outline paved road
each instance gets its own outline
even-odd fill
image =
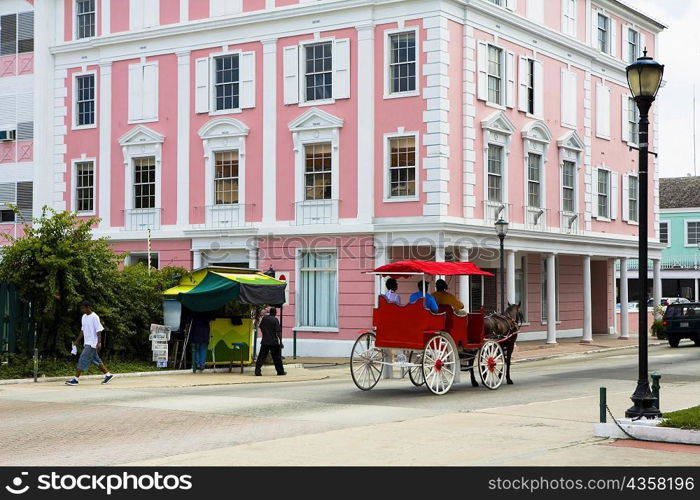
[[[515,364],[512,371],[515,384],[495,391],[471,387],[467,377],[448,394],[437,397],[405,380],[382,380],[374,390],[362,393],[353,386],[347,368],[314,369],[323,380],[281,383],[221,385],[189,387],[142,387],[116,378],[108,387],[86,381],[76,388],[50,384],[0,387],[0,465],[109,465],[129,463],[222,464],[290,463],[301,464],[346,463],[361,464],[384,463],[616,463],[633,458],[641,463],[700,463],[700,454],[673,452],[625,450],[594,439],[591,431],[598,414],[597,396],[600,385],[608,387],[611,409],[621,416],[636,382],[636,351],[616,351]],[[651,348],[650,369],[662,373],[662,410],[700,404],[700,349],[686,345],[674,350],[664,346]],[[421,440],[452,450],[437,456],[421,453]],[[498,453],[484,451],[490,442],[498,444]]]

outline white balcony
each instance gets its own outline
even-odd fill
[[[511,204],[507,203],[484,200],[484,216],[485,224],[491,225],[501,218],[510,222]]]
[[[333,224],[338,222],[338,200],[325,199],[327,200],[308,200],[295,203],[295,217],[296,225],[327,224]]]
[[[205,215],[205,219],[204,228],[209,229],[233,229],[251,226],[246,221],[246,213],[249,209],[249,205],[241,204],[218,204],[212,205],[195,207],[195,211],[204,211]]]
[[[146,209],[130,209],[124,210],[125,217],[123,230],[130,231],[143,231],[160,229],[161,225],[161,208],[150,208]]]
[[[583,231],[583,214],[574,212],[560,211],[560,232],[567,234],[581,234]]]
[[[549,229],[548,221],[549,213],[549,209],[536,207],[524,206],[524,220],[526,229],[536,231],[548,231]]]

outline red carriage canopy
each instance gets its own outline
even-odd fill
[[[440,275],[450,276],[463,275],[474,275],[493,276],[492,273],[482,270],[477,266],[470,262],[442,262],[409,260],[405,260],[384,265],[377,268],[372,272],[376,274],[386,275],[415,274]]]

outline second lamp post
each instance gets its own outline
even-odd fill
[[[500,240],[500,268],[499,272],[500,280],[500,301],[501,313],[505,313],[505,276],[504,267],[505,269],[504,260],[504,242],[508,229],[508,223],[501,216],[495,223],[496,232]]]

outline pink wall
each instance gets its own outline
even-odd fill
[[[165,25],[179,23],[180,19],[180,0],[160,0],[159,10],[160,20],[160,25]]]
[[[333,104],[322,105],[317,107],[345,121],[339,135],[339,204],[338,213],[341,218],[357,217],[357,82],[359,70],[357,64],[357,31],[353,28],[348,29],[320,32],[320,38],[333,37],[338,39],[349,38],[351,46],[351,99],[339,99]],[[277,51],[278,57],[278,94],[277,169],[277,216],[279,220],[294,220],[295,186],[295,174],[294,149],[292,141],[292,135],[286,125],[313,107],[300,107],[296,105],[284,105],[283,58],[283,48],[290,45],[295,45],[304,40],[313,40],[313,34],[301,36],[279,38]]]
[[[153,252],[158,252],[159,262],[159,268],[170,266],[179,266],[187,269],[191,269],[192,256],[191,249],[191,240],[184,239],[182,240],[152,240],[151,248]],[[116,242],[112,244],[113,250],[117,253],[135,252],[142,253],[147,251],[147,242],[143,240],[131,241]]]
[[[66,172],[63,176],[66,184],[66,191],[64,197],[67,209],[72,209],[73,182],[72,175],[72,161],[80,159],[83,154],[88,158],[94,158],[96,168],[99,155],[99,118],[100,108],[99,101],[96,102],[95,127],[77,130],[71,130],[74,122],[74,105],[73,100],[70,96],[74,96],[74,74],[82,72],[82,68],[71,68],[68,72],[66,79],[67,96],[64,100],[68,112],[63,122],[69,132],[65,137],[66,151],[65,157],[66,163]],[[100,80],[99,65],[87,66],[87,71],[95,71],[96,95],[99,96]],[[95,190],[95,208],[96,214],[99,206],[98,190]],[[99,169],[95,170],[95,185],[99,185]]]
[[[275,6],[278,7],[286,6],[291,5],[298,4],[300,0],[276,0]]]
[[[111,33],[123,32],[129,30],[129,9],[126,1],[116,2],[112,1],[110,4],[110,27]]]
[[[209,17],[209,0],[189,0],[189,19],[192,20],[205,19]]]
[[[399,217],[418,216],[422,214],[422,206],[425,202],[426,196],[421,187],[427,175],[422,163],[426,155],[426,148],[423,144],[423,137],[427,130],[423,120],[423,112],[425,108],[425,101],[421,95],[391,99],[384,99],[384,40],[386,31],[398,28],[396,23],[377,25],[375,32],[375,109],[375,168],[374,172],[375,190],[375,216],[380,217]],[[420,146],[416,155],[420,167],[417,173],[419,201],[413,202],[401,202],[383,203],[384,189],[385,153],[384,134],[396,132],[399,127],[404,127],[406,131],[418,131]],[[404,23],[406,27],[419,26],[417,51],[421,58],[420,63],[421,68],[428,58],[421,48],[426,36],[420,20],[409,20]],[[421,74],[418,83],[418,89],[421,94],[426,84],[426,77]]]
[[[260,10],[264,10],[266,2],[265,0],[243,0],[243,11],[246,12]]]
[[[300,248],[336,248],[338,253],[338,276],[339,282],[338,297],[339,333],[299,332],[298,338],[355,340],[360,329],[371,327],[372,312],[374,297],[374,278],[363,273],[374,268],[373,238],[368,236],[358,236],[340,237],[329,236],[313,238],[264,238],[260,240],[259,267],[266,270],[272,264],[277,272],[284,273],[288,279],[289,302],[284,309],[284,337],[291,338],[294,324],[296,282],[295,284],[296,250]]]
[[[245,175],[245,188],[246,220],[250,222],[260,221],[262,217],[262,143],[263,125],[262,110],[263,82],[266,77],[263,73],[262,56],[262,45],[257,42],[245,44],[228,46],[231,51],[256,51],[256,108],[242,110],[240,113],[220,114],[213,116],[206,114],[192,114],[190,129],[190,163],[189,167],[190,183],[190,223],[201,224],[205,222],[205,170],[203,144],[198,132],[208,121],[223,117],[235,118],[245,124],[251,130],[246,138]],[[216,47],[191,52],[191,70],[190,74],[191,88],[195,89],[195,63],[196,59],[220,52],[222,47]],[[195,93],[191,91],[190,110],[195,110]]]

